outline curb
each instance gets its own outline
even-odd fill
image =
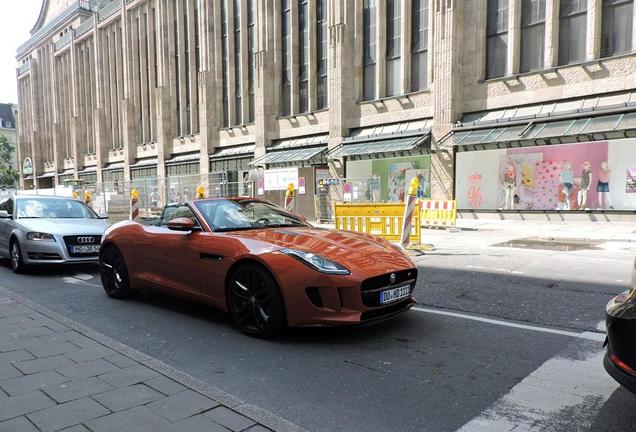
[[[73,320],[25,298],[5,287],[0,286],[0,293],[15,300],[44,315],[90,338],[145,366],[158,372],[170,379],[219,403],[277,432],[308,432],[307,430],[255,405],[246,402],[241,399],[152,357],[147,355]]]

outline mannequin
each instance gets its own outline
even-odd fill
[[[591,163],[586,161],[583,165],[583,169],[581,177],[580,186],[579,191],[577,197],[578,209],[584,209],[586,205],[587,199],[587,195],[591,186],[592,182]]]
[[[514,198],[516,191],[516,177],[515,168],[513,164],[508,164],[507,168],[504,174],[504,185],[505,199],[504,208],[508,210],[514,210]]]
[[[571,164],[569,161],[565,161],[563,170],[560,175],[560,179],[562,186],[562,190],[565,196],[564,209],[566,210],[570,210],[570,197],[572,189],[573,181],[573,174]]]
[[[605,208],[613,209],[610,193],[609,186],[609,181],[611,172],[606,161],[601,162],[601,168],[598,172],[598,180],[597,187],[599,209],[603,209],[607,209]]]

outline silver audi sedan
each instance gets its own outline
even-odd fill
[[[13,271],[17,273],[23,272],[28,266],[44,264],[66,264],[98,261],[100,244],[105,230],[109,225],[106,219],[99,216],[83,202],[75,199],[63,197],[19,195],[0,199],[0,257],[10,258]]]

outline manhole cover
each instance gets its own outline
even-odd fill
[[[600,246],[603,242],[594,240],[570,238],[565,239],[551,238],[544,238],[533,237],[529,238],[516,239],[492,245],[498,247],[516,248],[542,250],[559,251],[563,252],[585,250],[603,250]]]

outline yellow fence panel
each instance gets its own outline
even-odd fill
[[[384,203],[366,204],[339,204],[335,204],[334,212],[335,229],[340,230],[351,231],[368,234],[380,237],[393,242],[398,242],[401,240],[402,228],[402,220],[404,216],[405,204]],[[421,228],[419,212],[415,212],[413,218],[412,229],[410,239],[411,243],[421,243]]]
[[[456,225],[457,209],[456,200],[423,200],[421,203],[421,215],[422,225],[428,227],[455,227]]]

